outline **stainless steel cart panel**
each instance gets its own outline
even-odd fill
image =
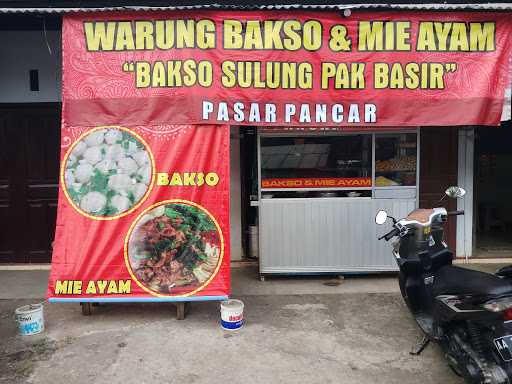
[[[399,218],[403,217],[416,208],[416,199],[331,198],[290,198],[288,199],[261,199],[259,203],[260,215],[260,274],[285,273],[312,273],[365,272],[396,271],[397,267],[392,255],[390,247],[385,241],[378,241],[377,237],[391,229],[391,224],[377,226],[374,221],[375,214],[381,209],[385,209],[390,215]]]

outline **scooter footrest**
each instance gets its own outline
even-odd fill
[[[420,313],[415,315],[416,322],[420,328],[428,337],[432,339],[439,340],[442,336],[439,331],[438,327],[435,324],[433,319],[429,314]]]

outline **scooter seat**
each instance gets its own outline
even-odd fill
[[[512,285],[509,280],[500,278],[495,275],[454,266],[449,265],[443,267],[438,270],[434,277],[433,292],[435,296],[442,295],[468,295],[497,296],[509,293],[512,293]]]

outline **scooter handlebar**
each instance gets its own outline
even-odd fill
[[[458,210],[456,211],[451,211],[447,212],[447,215],[450,216],[455,216],[462,215],[464,214],[464,210]]]
[[[386,239],[384,240],[388,241],[393,237],[399,234],[399,230],[397,228],[393,228],[391,231],[384,235],[378,238],[378,240]]]

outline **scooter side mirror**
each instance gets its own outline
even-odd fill
[[[446,196],[450,197],[451,198],[460,198],[464,196],[466,194],[466,190],[460,187],[456,186],[451,186],[447,188],[445,192]]]
[[[388,216],[387,212],[383,210],[380,210],[375,217],[375,223],[379,225],[380,225],[384,224],[387,220]]]

